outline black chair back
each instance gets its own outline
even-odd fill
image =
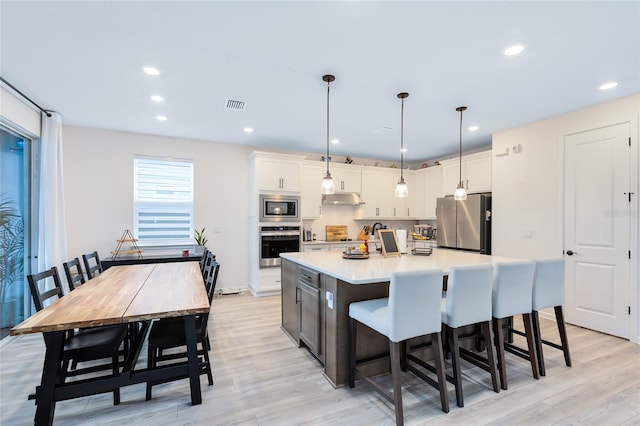
[[[89,280],[103,272],[103,269],[97,251],[82,255],[84,265],[87,276],[87,280]]]
[[[63,266],[69,287],[69,290],[72,291],[77,287],[85,283],[85,279],[79,259],[77,257],[72,260],[64,263],[63,262]]]
[[[200,268],[202,273],[204,274],[204,271],[206,264],[207,259],[210,252],[208,248],[206,246],[199,262],[200,264]]]
[[[210,305],[212,301],[217,281],[220,265],[216,260],[212,260],[209,269],[208,277],[205,281],[205,285],[207,292],[208,298]]]
[[[39,311],[44,308],[44,302],[55,297],[57,299],[64,296],[63,295],[61,284],[57,268],[55,266],[50,269],[39,273],[27,275],[30,291],[36,310]],[[47,290],[41,290],[39,284],[40,282],[48,279],[49,278],[53,278],[54,288]]]

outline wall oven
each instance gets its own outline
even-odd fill
[[[300,197],[296,196],[269,194],[262,194],[259,196],[260,208],[260,222],[300,222],[300,212],[299,214]]]
[[[280,253],[293,252],[300,252],[300,246],[301,232],[299,226],[260,226],[259,239],[260,251],[259,264],[260,268],[280,266],[281,262]]]

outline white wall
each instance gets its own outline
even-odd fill
[[[244,146],[77,127],[65,126],[63,130],[65,199],[67,235],[67,251],[70,258],[98,249],[101,258],[107,258],[125,229],[133,230],[133,159],[136,154],[166,157],[174,157],[194,159],[194,219],[196,228],[206,227],[207,245],[216,255],[221,265],[217,288],[248,289],[247,219],[248,215],[248,155],[251,149]]]
[[[492,144],[493,153],[492,164],[492,224],[492,254],[530,258],[562,256],[563,248],[563,171],[562,140],[564,135],[627,121],[632,123],[631,134],[634,145],[632,149],[632,191],[638,194],[638,118],[640,114],[640,94],[623,98],[500,132],[494,133]],[[638,230],[640,225],[638,215],[638,196],[633,202],[632,251],[635,255],[633,262],[631,298],[632,312],[632,336],[637,336],[636,341],[640,343],[640,317],[637,313],[640,303],[638,288]],[[499,156],[515,144],[520,144],[522,152],[515,154],[511,151],[509,155]],[[524,238],[524,233],[531,231],[531,238]]]

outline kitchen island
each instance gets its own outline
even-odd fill
[[[281,254],[282,262],[282,328],[298,346],[306,346],[324,367],[324,376],[336,387],[346,384],[348,379],[348,318],[349,304],[357,301],[387,297],[390,276],[394,272],[442,269],[446,276],[452,266],[476,265],[518,261],[519,259],[502,257],[452,250],[434,249],[431,256],[408,255],[385,257],[377,253],[371,253],[369,259],[343,259],[341,252],[313,252]],[[363,326],[359,331],[357,358],[361,359],[387,352],[389,347],[385,338]],[[374,374],[388,370],[388,359],[371,363],[364,368],[370,370],[365,374]],[[430,357],[427,349],[426,356]]]

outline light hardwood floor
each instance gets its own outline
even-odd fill
[[[314,425],[318,424],[369,425],[394,424],[393,409],[368,384],[358,381],[354,389],[345,388],[334,389],[322,375],[318,362],[304,349],[297,349],[280,329],[280,296],[261,298],[243,294],[214,297],[210,323],[214,385],[206,386],[206,376],[201,376],[203,404],[190,406],[188,381],[184,380],[154,387],[153,401],[145,401],[144,384],[122,388],[122,404],[113,407],[111,393],[57,403],[54,424],[65,425],[127,424],[150,425]],[[448,385],[451,410],[448,414],[441,413],[437,391],[408,373],[402,377],[406,424],[521,425],[525,424],[556,425],[586,424],[601,425],[640,425],[640,346],[621,339],[568,325],[573,368],[565,367],[561,351],[546,347],[547,376],[537,381],[532,378],[529,363],[508,353],[509,390],[496,394],[491,389],[487,373],[463,362],[465,408],[456,407],[453,386]],[[27,397],[39,382],[44,348],[42,337],[38,334],[4,338],[0,343],[0,425],[33,425],[34,405]],[[544,337],[558,341],[551,321],[541,319]],[[141,366],[147,357],[143,351]]]

